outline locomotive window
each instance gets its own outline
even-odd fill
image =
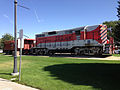
[[[75,31],[75,33],[76,35],[80,35],[80,33],[81,35],[80,30],[79,30]]]
[[[36,35],[36,37],[45,37],[45,35],[43,34],[39,34],[41,35]]]
[[[57,33],[54,31],[52,32],[48,32],[48,35],[52,35]]]
[[[65,34],[72,34],[72,31],[66,31]]]

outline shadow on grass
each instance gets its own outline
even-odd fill
[[[49,56],[52,57],[70,57],[83,58],[105,58],[111,56],[113,55],[108,54],[110,55],[105,54],[96,56],[97,55],[76,55],[72,54],[74,55],[70,54],[66,54],[62,53],[64,54],[56,54]]]
[[[112,64],[96,63],[84,63],[80,64],[61,64],[50,66],[44,68],[45,71],[50,71],[52,77],[56,77],[56,79],[59,79],[69,83],[71,83],[75,85],[89,85],[94,87],[95,88],[100,88],[102,90],[120,90],[120,64]]]
[[[11,75],[11,73],[0,73],[0,75]]]
[[[95,55],[76,55],[68,53],[56,53],[58,54],[50,55],[27,55],[30,56],[43,56],[56,57],[69,57],[82,58],[105,58],[113,55],[108,54],[98,55],[97,56]]]

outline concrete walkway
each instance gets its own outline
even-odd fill
[[[40,90],[38,89],[32,88],[24,85],[18,84],[14,82],[11,82],[11,81],[0,78],[0,90]]]

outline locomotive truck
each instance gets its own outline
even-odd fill
[[[73,53],[78,55],[83,54],[88,54],[101,55],[104,51],[104,47],[107,42],[107,26],[105,25],[95,25],[91,26],[85,26],[71,29],[65,30],[56,31],[44,32],[41,34],[37,34],[36,37],[36,47],[31,48],[31,50],[30,50],[33,55],[33,53],[35,54],[44,55],[48,54],[51,55],[55,53]]]

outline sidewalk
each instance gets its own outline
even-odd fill
[[[23,85],[15,83],[16,82],[11,82],[11,81],[0,78],[0,90],[40,90],[38,89],[37,89]]]

